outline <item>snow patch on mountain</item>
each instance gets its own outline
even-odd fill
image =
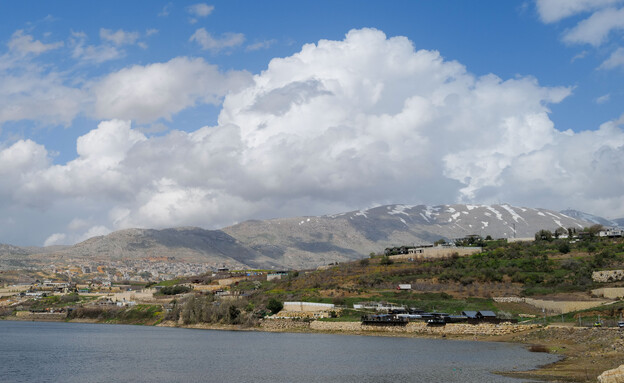
[[[515,222],[519,222],[519,220],[525,220],[508,205],[501,205],[501,207],[511,214],[511,215]]]
[[[411,214],[409,214],[405,211],[411,209],[415,207],[412,205],[393,205],[389,206],[388,207],[388,214],[393,215],[397,215],[401,214],[409,216]]]
[[[503,221],[502,213],[492,207],[492,206],[488,206],[485,208],[495,214],[497,219],[501,221]]]

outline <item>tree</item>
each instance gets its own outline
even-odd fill
[[[567,234],[568,234],[568,230],[562,227],[560,227],[555,230],[554,235],[555,238],[558,238]]]
[[[236,323],[240,315],[240,309],[238,308],[234,305],[230,305],[228,309],[228,319],[229,323],[234,324]]]
[[[439,246],[437,245],[442,245],[446,244],[446,241],[442,238],[434,242],[434,245]]]
[[[541,230],[535,234],[535,240],[538,241],[542,240],[545,241],[551,241],[553,236],[552,234],[553,233],[548,230]]]
[[[563,242],[559,244],[558,249],[562,254],[566,254],[570,252],[570,247],[568,243],[567,242]]]
[[[393,264],[395,262],[388,256],[386,255],[381,258],[380,263],[381,265],[385,265],[385,266]]]
[[[603,226],[599,224],[595,224],[586,229],[591,239],[592,238],[596,236],[603,230]]]
[[[283,308],[283,303],[273,298],[271,298],[268,302],[266,307],[272,314],[276,314],[282,310]]]
[[[191,291],[192,290],[190,287],[182,285],[175,285],[173,286],[168,286],[161,288],[159,292],[164,295],[174,295],[186,293]]]

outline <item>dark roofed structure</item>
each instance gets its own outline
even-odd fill
[[[460,313],[470,319],[476,319],[477,317],[478,312],[476,311],[462,311],[462,313]]]
[[[477,315],[478,315],[482,318],[496,318],[496,314],[492,311],[488,311],[486,310],[484,311],[479,311]]]

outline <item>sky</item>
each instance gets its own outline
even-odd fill
[[[188,226],[216,229],[251,219],[331,214],[389,204],[508,203],[512,205],[559,210],[571,208],[613,219],[624,217],[624,0],[415,1],[209,1],[15,1],[0,0],[0,243],[36,246],[74,243],[125,228],[160,228]]]

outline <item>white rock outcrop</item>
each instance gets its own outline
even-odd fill
[[[600,383],[624,383],[624,364],[614,369],[605,371],[597,378]]]

